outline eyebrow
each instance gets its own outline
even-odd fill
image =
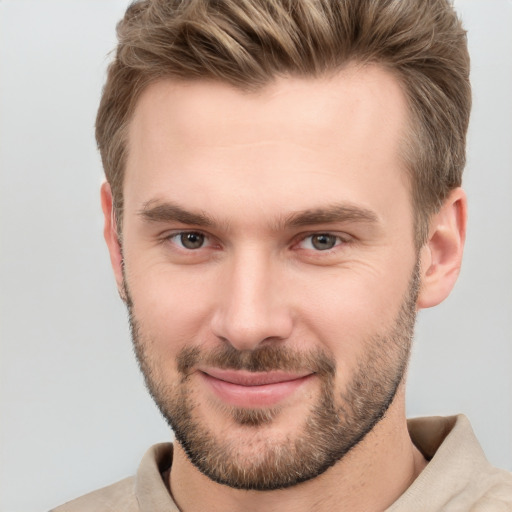
[[[347,222],[352,222],[374,224],[378,222],[378,216],[372,210],[349,204],[335,204],[324,207],[293,212],[277,222],[272,228],[277,231],[284,229],[303,227],[318,224],[327,224]],[[147,201],[138,213],[147,222],[178,222],[182,224],[206,227],[219,226],[219,222],[204,212],[192,212],[175,203],[156,200]]]
[[[310,225],[349,222],[365,223],[374,224],[378,222],[378,216],[371,210],[361,207],[348,204],[337,205],[335,204],[324,208],[310,209],[293,213],[286,217],[283,224],[289,227],[302,227]]]
[[[174,203],[167,202],[163,203],[156,200],[150,200],[144,204],[144,205],[138,213],[144,220],[151,222],[178,222],[187,225],[195,225],[209,227],[216,224],[213,218],[202,212],[191,212]]]

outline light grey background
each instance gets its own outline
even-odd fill
[[[128,3],[124,0],[0,0],[0,338],[0,510],[4,512],[44,510],[133,473],[145,449],[152,443],[170,439],[170,433],[144,389],[131,350],[124,309],[117,296],[101,231],[102,227],[98,193],[102,172],[93,137],[93,124],[109,51],[114,45],[114,27]],[[470,221],[465,261],[459,282],[452,296],[441,307],[421,313],[411,369],[408,404],[409,415],[467,413],[492,463],[512,470],[512,181],[512,3],[508,0],[462,0],[456,3],[468,29],[473,68],[474,101],[465,184],[470,200]]]

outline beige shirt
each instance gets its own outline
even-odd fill
[[[420,475],[399,499],[386,512],[512,512],[512,473],[492,467],[486,459],[466,417],[461,415],[446,418],[436,417],[413,419],[408,422],[411,439],[430,462]],[[172,444],[165,443],[152,446],[144,455],[136,475],[72,501],[57,508],[52,512],[179,512],[162,477],[162,473],[168,469],[172,462]]]

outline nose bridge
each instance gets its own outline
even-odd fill
[[[280,285],[278,261],[262,248],[250,244],[233,252],[230,263],[223,274],[218,307],[215,315],[213,329],[215,335],[226,340],[239,350],[252,350],[265,340],[286,338],[290,333],[292,325],[292,320],[286,304],[286,300],[283,289]]]

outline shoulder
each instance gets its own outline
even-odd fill
[[[116,483],[92,492],[55,508],[51,512],[133,512],[162,510],[171,511],[178,511],[167,488],[162,475],[170,468],[172,461],[173,448],[171,443],[160,443],[149,448],[142,459],[135,476],[127,478]]]
[[[468,420],[464,415],[444,418],[436,417],[409,420],[408,425],[412,441],[429,462],[423,471],[401,497],[389,508],[387,512],[408,512],[415,510],[430,512],[512,512],[512,473],[492,466],[486,458],[475,436]]]
[[[501,469],[487,466],[476,477],[473,485],[468,486],[465,490],[469,497],[473,496],[473,503],[469,511],[474,512],[512,512],[512,473]]]
[[[139,512],[138,504],[135,492],[135,477],[129,477],[109,486],[99,489],[62,505],[49,512],[111,512],[115,510],[126,512]]]

